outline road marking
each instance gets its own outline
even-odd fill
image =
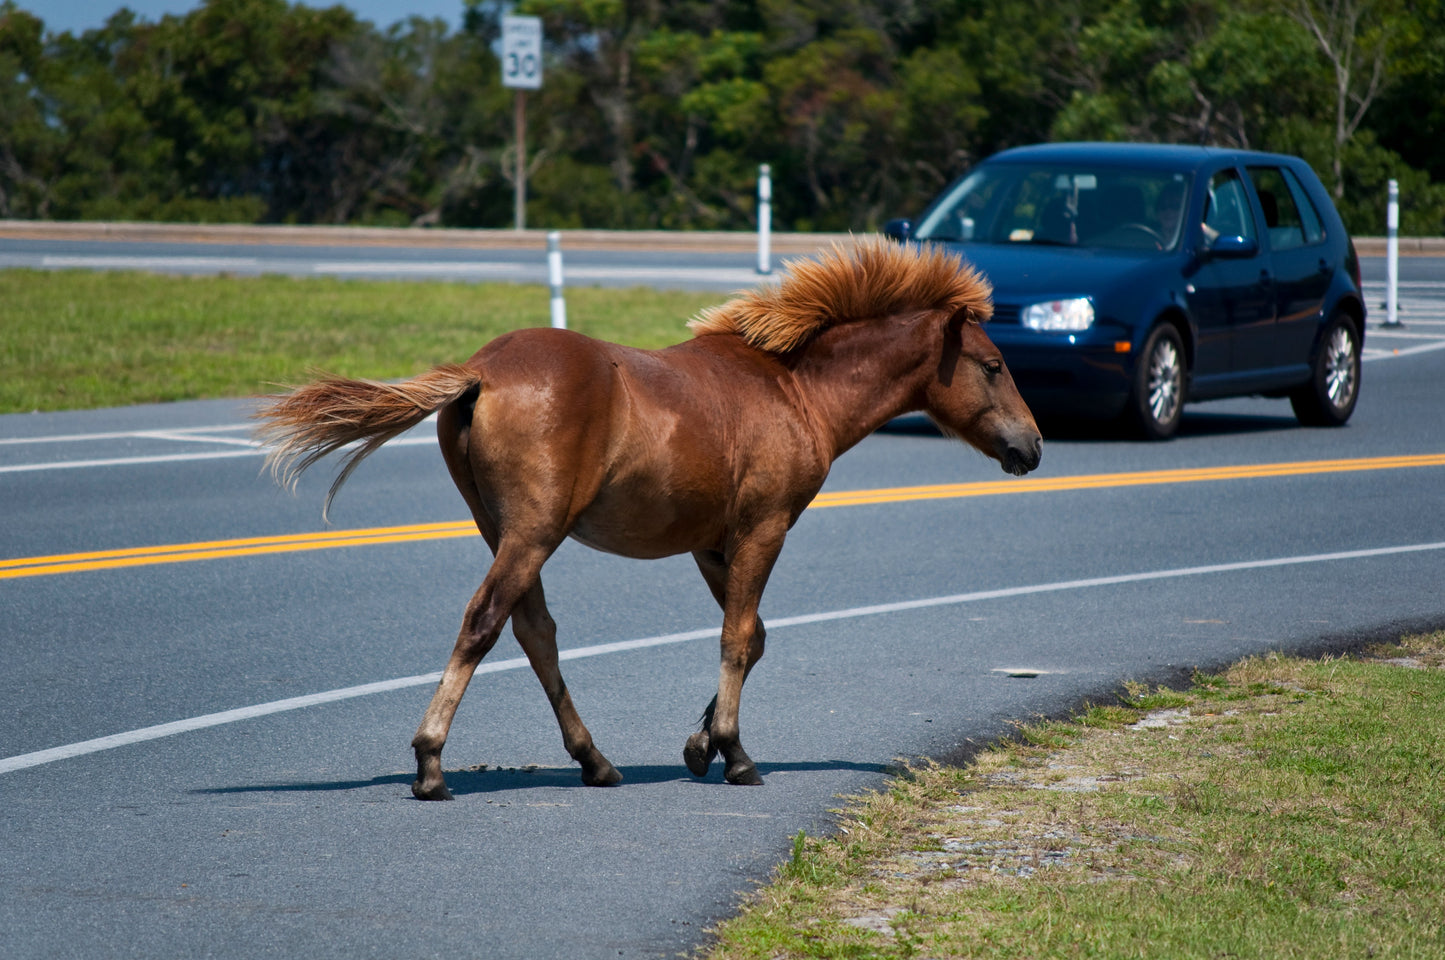
[[[1374,348],[1365,348],[1362,352],[1361,361],[1366,362],[1423,353],[1445,349],[1445,339],[1439,342],[1422,344],[1412,347],[1383,350]]]
[[[1380,337],[1439,341],[1445,339],[1445,334],[1439,333],[1431,333],[1413,332],[1406,330],[1393,330],[1386,327],[1370,331],[1370,337],[1372,341]],[[1412,321],[1412,325],[1421,322],[1419,321]]]
[[[233,438],[165,437],[159,432],[135,432],[124,435],[137,438],[183,440],[242,446],[246,449],[193,453],[162,454],[127,457],[61,461],[51,461],[4,465],[0,465],[0,474],[87,468],[201,461],[230,458],[264,456],[268,449],[253,443]],[[436,444],[436,438],[429,436],[404,436],[389,441],[386,446],[390,448]]]
[[[0,474],[30,472],[47,470],[70,469],[197,461],[264,455],[264,450],[248,449],[199,453],[158,455],[66,461],[54,461],[38,463],[16,464],[0,466]]]
[[[529,276],[543,276],[546,264],[523,262],[516,263],[477,261],[424,261],[402,260],[368,261],[351,260],[347,261],[321,261],[310,264],[309,268],[313,273],[346,275],[383,273],[417,275],[433,275],[442,274],[499,276],[517,274]]]
[[[1050,478],[1027,478],[1010,480],[822,493],[812,502],[811,507],[827,507],[918,500],[945,499],[988,495],[1124,487],[1131,486],[1307,475],[1445,465],[1445,454],[1419,455],[1293,462],[1087,475]]]
[[[264,445],[258,441],[246,438],[228,437],[216,437],[203,434],[178,431],[155,430],[139,432],[134,435],[139,439],[152,439],[186,443],[205,443],[245,447],[255,449],[264,449]]]
[[[311,264],[312,273],[342,275],[388,274],[392,275],[517,277],[532,281],[545,277],[546,266],[539,263],[511,263],[476,261],[324,261]],[[702,280],[719,283],[733,283],[746,287],[778,282],[776,275],[760,276],[753,270],[746,268],[690,267],[671,267],[589,266],[577,265],[567,267],[566,278],[570,281],[597,280],[635,280],[639,283],[654,279],[673,280]]]
[[[42,265],[46,268],[93,268],[150,270],[191,269],[240,270],[256,268],[260,262],[256,257],[128,256],[99,255],[95,256],[46,256],[42,257]]]
[[[1197,576],[1347,560],[1357,560],[1445,550],[1445,541],[1169,569],[998,589],[858,607],[766,620],[768,630],[1016,597]],[[0,774],[188,732],[299,709],[439,682],[441,671],[359,685],[218,712],[0,759]],[[561,650],[559,660],[568,661],[719,637],[720,628],[703,629]],[[500,673],[529,666],[525,657],[481,663],[476,674]]]
[[[1275,463],[976,482],[819,493],[809,508],[825,508],[1013,494],[1120,488],[1135,486],[1247,479],[1445,466],[1445,453],[1434,454]],[[0,579],[7,579],[104,570],[170,563],[431,540],[475,535],[471,521],[449,521],[378,528],[365,528],[140,547],[43,556],[0,559]],[[223,457],[253,454],[257,451],[229,451],[205,456]],[[426,438],[414,438],[416,442],[433,442]]]
[[[403,526],[249,538],[109,550],[59,555],[0,560],[0,579],[100,570],[178,562],[292,552],[319,549],[416,541],[476,535],[475,525],[468,520]]]
[[[155,435],[158,431],[148,430],[118,431],[76,434],[43,435],[32,437],[0,438],[0,445],[18,445],[44,443],[57,443],[136,438]],[[215,432],[232,432],[253,429],[249,424],[229,424],[205,427],[175,428],[165,428],[162,432],[166,434],[189,435],[203,434]]]

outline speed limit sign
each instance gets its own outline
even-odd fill
[[[542,28],[540,18],[532,16],[504,16],[502,21],[501,64],[503,85],[507,87],[529,89],[540,89],[542,82]]]

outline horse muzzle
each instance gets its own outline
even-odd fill
[[[1042,453],[1042,437],[1036,433],[1029,437],[1018,440],[1004,439],[1000,444],[998,458],[1004,471],[1015,476],[1022,476],[1035,469],[1040,464]]]

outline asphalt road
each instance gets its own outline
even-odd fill
[[[826,830],[835,796],[877,786],[896,756],[956,757],[1025,719],[1108,698],[1125,678],[1170,682],[1252,652],[1338,649],[1406,629],[1445,625],[1445,324],[1445,311],[1422,285],[1403,338],[1370,329],[1362,401],[1346,429],[1300,429],[1284,401],[1236,400],[1190,407],[1178,440],[1150,446],[1082,430],[1049,436],[1036,488],[1004,476],[991,461],[910,423],[871,437],[837,464],[827,492],[970,483],[942,500],[892,495],[807,511],[792,534],[763,601],[770,647],[743,694],[743,738],[767,782],[759,789],[691,779],[679,754],[716,682],[716,609],[688,559],[634,563],[566,544],[543,572],[573,695],[599,746],[627,777],[616,789],[582,788],[537,684],[506,637],[473,682],[443,758],[456,803],[413,802],[409,741],[487,558],[479,537],[450,535],[466,513],[424,428],[369,460],[335,502],[330,529],[319,521],[326,471],[307,477],[294,497],[258,475],[260,456],[245,443],[244,403],[216,402],[0,417],[0,824],[0,924],[6,957],[664,957],[688,949],[785,855],[795,832]],[[343,534],[381,528],[368,542],[337,546]],[[286,700],[341,690],[330,702]]]
[[[325,276],[364,279],[548,282],[546,254],[540,250],[432,248],[394,246],[316,245],[295,246],[224,243],[206,244],[15,239],[0,237],[0,267],[40,269],[115,269],[184,274],[207,274]],[[563,248],[564,278],[567,285],[636,286],[728,292],[755,284],[759,278],[756,253],[654,249],[649,251]],[[782,258],[772,257],[769,267],[780,268]]]
[[[0,236],[0,268],[141,270],[181,274],[207,274],[329,276],[363,279],[408,279],[547,283],[547,259],[542,251],[522,248],[467,249],[443,247],[331,245],[317,244],[300,245],[20,239]],[[759,282],[756,253],[725,250],[701,253],[691,249],[568,249],[563,246],[564,275],[567,285],[636,286],[728,292]],[[1445,257],[1401,257],[1399,274],[1402,301],[1445,297]],[[1365,282],[1383,287],[1385,268],[1383,257],[1361,257]],[[774,255],[768,259],[773,275],[782,270],[786,256]]]

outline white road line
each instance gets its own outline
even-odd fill
[[[880,604],[766,620],[768,630],[982,601],[1202,575],[1445,550],[1445,541],[1189,567],[1032,585]],[[441,671],[343,688],[214,713],[0,759],[0,774],[178,734],[338,701],[435,683],[441,678]],[[718,637],[718,627],[569,649],[558,652],[560,660],[568,661]],[[499,673],[529,666],[525,656],[480,664],[476,674]]]
[[[136,438],[182,440],[241,446],[246,449],[180,454],[164,454],[124,457],[0,465],[0,474],[37,472],[39,471],[202,461],[251,456],[263,456],[268,450],[252,441],[229,438],[207,438],[186,436],[168,437],[161,431],[125,433],[120,436]],[[403,436],[390,441],[382,449],[396,448],[437,444],[433,436]]]
[[[479,261],[324,261],[311,264],[311,272],[320,274],[357,275],[380,274],[432,276],[445,275],[510,276],[541,280],[545,275],[545,265],[529,263],[503,263]],[[566,271],[567,281],[634,279],[641,282],[651,279],[686,280],[706,280],[712,282],[730,282],[749,287],[763,281],[776,282],[776,275],[763,277],[746,268],[686,267],[577,266],[569,266]]]
[[[42,265],[47,268],[122,268],[146,270],[187,269],[248,269],[257,267],[261,262],[257,257],[120,256],[47,256],[42,257]]]
[[[0,438],[0,445],[14,445],[40,443],[55,443],[134,438],[149,435],[151,431],[119,431],[75,434],[47,435],[34,437]],[[182,434],[237,431],[251,429],[251,424],[232,424],[204,427],[174,428],[163,428],[165,433]]]
[[[161,430],[137,432],[134,436],[138,438],[164,440],[191,443],[205,443],[246,447],[260,449],[263,445],[257,441],[243,438],[215,437],[202,434],[173,432]]]
[[[428,275],[445,274],[512,275],[518,274],[544,276],[545,264],[474,261],[423,261],[395,260],[391,261],[324,261],[312,263],[309,268],[313,273],[330,274],[371,274],[378,273]]]
[[[265,451],[260,449],[244,449],[201,453],[145,456],[5,465],[0,466],[0,474],[32,472],[50,470],[72,469],[199,461],[263,455]]]
[[[1429,333],[1411,332],[1407,330],[1394,330],[1385,328],[1369,330],[1368,336],[1372,339],[1379,337],[1389,337],[1405,339],[1428,340],[1445,340],[1445,333]]]
[[[1388,350],[1367,348],[1362,351],[1361,361],[1366,362],[1390,359],[1445,349],[1445,340],[1422,344],[1415,346]]]

